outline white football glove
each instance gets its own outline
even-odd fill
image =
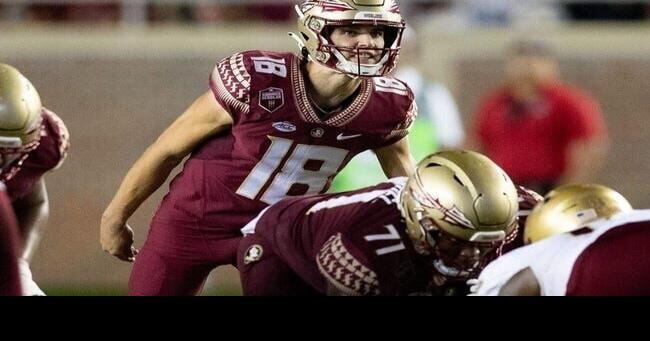
[[[23,291],[23,296],[46,296],[45,294],[33,280],[31,271],[28,262],[21,258],[18,262],[22,291]]]

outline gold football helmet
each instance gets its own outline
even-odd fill
[[[498,252],[506,239],[517,233],[518,194],[514,184],[504,171],[488,158],[478,153],[470,151],[445,151],[428,156],[419,163],[413,175],[409,177],[400,198],[400,207],[406,222],[407,231],[412,240],[417,251],[424,254],[433,252],[437,258],[434,264],[443,275],[456,276],[466,276],[482,267],[487,254],[494,251]],[[469,254],[462,250],[470,248]]]
[[[41,112],[42,108],[41,100],[37,91],[28,79],[23,76],[18,70],[9,65],[0,63],[0,154],[7,155],[13,155],[27,152],[34,148],[40,139],[40,128],[42,120]]]
[[[561,233],[572,231],[595,220],[603,218],[609,218],[617,213],[631,211],[633,206],[620,194],[614,190],[605,186],[596,184],[575,184],[561,186],[551,191],[545,196],[544,201],[537,204],[527,219],[524,234],[524,242],[528,244]]]
[[[309,59],[335,70],[349,75],[370,77],[383,76],[392,71],[396,65],[401,45],[402,34],[405,27],[398,4],[396,0],[330,0],[326,1],[307,1],[295,6],[298,17],[298,34],[290,33],[290,36],[296,40],[303,54],[307,55]],[[334,27],[356,24],[382,26],[385,30],[385,48],[350,48],[336,45],[331,42],[330,35]],[[362,64],[359,56],[364,52],[374,51],[382,53],[380,60],[374,64]],[[357,57],[350,61],[343,55],[342,51],[353,52]]]

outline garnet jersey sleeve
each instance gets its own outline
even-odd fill
[[[385,138],[384,146],[390,145],[400,140],[408,134],[417,116],[418,111],[414,94],[407,84],[397,79],[390,77],[380,77],[374,79],[374,88],[377,100],[372,104],[377,106],[376,110],[382,115],[391,116],[395,117],[395,124]],[[396,111],[394,112],[386,112],[388,111]]]
[[[23,164],[23,171],[27,168],[40,168],[44,172],[56,169],[60,167],[66,159],[68,149],[70,144],[69,140],[70,136],[66,126],[60,117],[50,110],[43,109],[42,114],[43,126],[39,145],[34,151],[30,152],[30,155]]]
[[[339,294],[361,296],[401,296],[426,290],[432,273],[431,259],[427,256],[417,254],[405,232],[405,227],[399,218],[392,217],[379,224],[373,223],[371,217],[365,226],[358,224],[333,235],[324,243],[317,254],[316,259],[318,269],[327,282],[328,289],[333,288],[335,293]],[[394,206],[390,209],[397,210]]]
[[[250,97],[251,77],[247,60],[247,52],[237,53],[220,61],[215,67],[210,77],[210,87],[216,99],[225,110],[232,116],[234,121],[237,122],[240,115],[248,113],[250,109]]]
[[[387,138],[387,145],[393,144],[408,135],[415,119],[417,115],[417,106],[415,101],[412,101],[410,107],[405,113],[404,118],[390,133]]]
[[[61,166],[66,158],[69,145],[69,133],[63,121],[54,113],[44,108],[42,114],[42,129],[38,147],[29,153],[23,162],[15,165],[3,175],[8,193],[12,201],[25,196],[31,192],[35,184],[41,179],[44,174]]]
[[[368,266],[369,260],[360,252],[355,248],[351,244],[341,233],[337,233],[330,238],[323,246],[318,254],[316,259],[319,271],[326,278],[329,287],[333,287],[335,291],[344,295],[355,296],[379,295],[380,291],[379,284],[376,273]]]
[[[70,145],[70,134],[64,122],[54,112],[47,110],[43,110],[44,119],[49,121],[48,127],[50,136],[52,136],[53,144],[51,148],[51,152],[56,163],[52,170],[58,169],[63,163],[67,157],[67,153]]]

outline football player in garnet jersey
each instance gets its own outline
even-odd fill
[[[404,24],[396,2],[391,0],[333,0],[329,1],[306,1],[297,7],[299,32],[291,35],[298,41],[301,54],[259,51],[237,53],[220,61],[210,76],[210,90],[198,98],[144,153],[128,172],[101,219],[101,245],[105,251],[124,261],[135,261],[129,282],[129,294],[134,295],[190,295],[199,293],[210,271],[219,265],[236,264],[237,247],[242,236],[240,229],[268,205],[288,196],[324,193],[339,170],[355,155],[365,150],[374,150],[387,177],[408,176],[415,166],[405,137],[416,113],[413,94],[404,83],[388,76],[397,61]],[[170,173],[189,154],[183,170],[172,182],[169,190],[152,219],[147,239],[139,252],[133,245],[133,232],[126,222],[133,213],[166,179]]]
[[[23,293],[27,295],[45,295],[33,280],[29,264],[40,239],[43,227],[49,215],[49,205],[45,182],[43,175],[47,172],[57,168],[64,162],[69,144],[69,134],[66,127],[57,115],[43,107],[38,93],[28,79],[12,66],[0,63],[0,179],[5,185],[18,221],[19,233],[18,261],[22,283]]]
[[[447,151],[430,155],[421,161],[412,176],[391,179],[387,182],[354,191],[285,199],[265,209],[241,231],[247,235],[241,242],[238,254],[238,265],[245,295],[409,295],[418,294],[441,295],[466,295],[466,279],[475,277],[488,261],[498,256],[504,243],[514,238],[518,230],[519,193],[509,177],[487,157],[471,151]]]
[[[650,210],[634,210],[625,198],[615,191],[602,185],[566,185],[549,192],[542,203],[538,204],[528,218],[523,240],[529,245],[514,250],[498,259],[486,267],[477,280],[471,282],[473,295],[541,295],[545,296],[650,295]]]

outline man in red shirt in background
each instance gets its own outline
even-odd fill
[[[473,132],[467,147],[484,153],[504,169],[515,182],[543,194],[559,184],[592,181],[595,172],[603,161],[608,144],[607,133],[602,114],[596,100],[577,88],[566,85],[559,78],[558,63],[549,46],[539,41],[520,41],[511,46],[505,63],[504,84],[482,100],[473,123]]]

